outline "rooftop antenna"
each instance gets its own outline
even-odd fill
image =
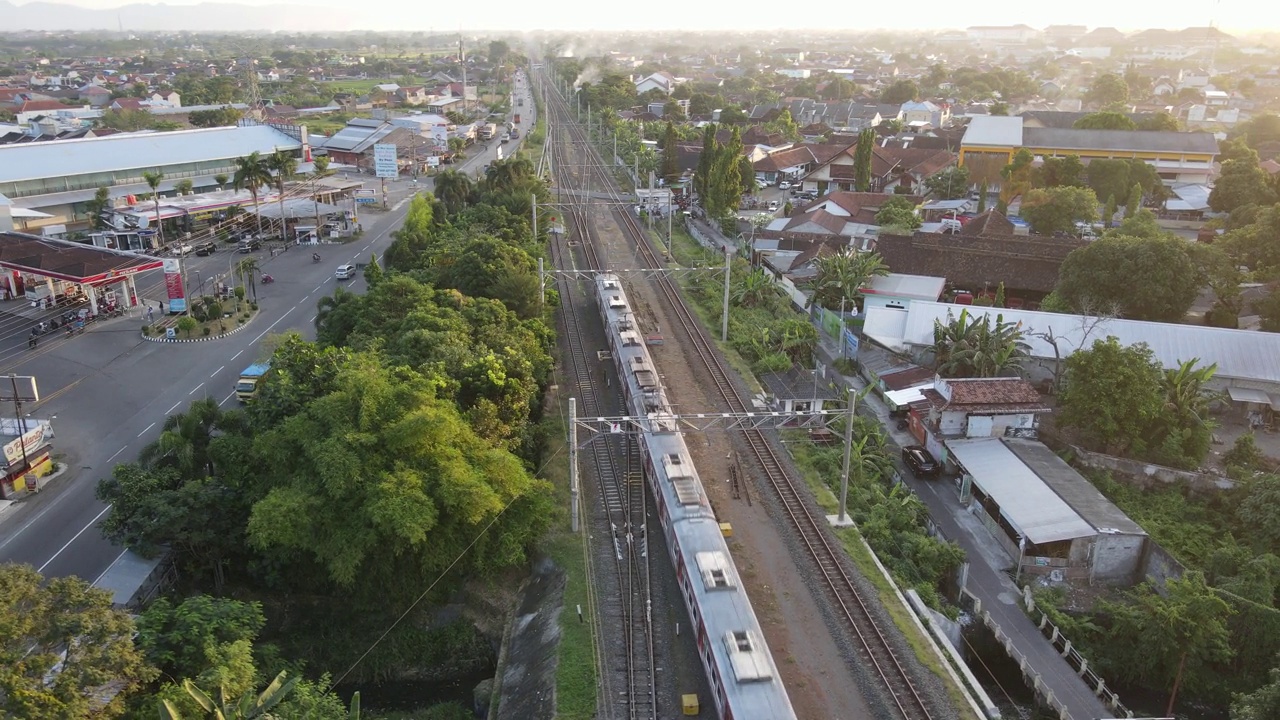
[[[461,96],[463,100],[463,105],[464,113],[468,108],[467,97],[467,77],[462,33],[460,29],[459,36],[459,60],[461,69],[462,81]]]
[[[123,27],[122,16],[120,12],[117,13],[118,26],[119,32],[123,34]]]
[[[256,69],[256,61],[252,55],[247,55],[246,86],[246,91],[248,107],[248,115],[255,120],[261,120],[263,116],[259,114],[261,109],[260,89]]]

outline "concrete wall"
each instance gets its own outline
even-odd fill
[[[1149,540],[1146,544],[1146,551],[1142,559],[1141,571],[1142,579],[1150,580],[1158,586],[1163,586],[1166,581],[1171,578],[1180,578],[1186,569],[1178,560],[1173,557],[1157,543]]]
[[[1142,535],[1118,534],[1100,534],[1095,538],[1092,563],[1093,567],[1092,579],[1097,582],[1120,584],[1131,584],[1137,579],[1149,538]]]
[[[1235,487],[1235,483],[1228,478],[1213,475],[1181,470],[1130,459],[1121,458],[1085,450],[1075,446],[1070,446],[1078,462],[1088,467],[1113,471],[1115,480],[1146,489],[1158,483],[1170,484],[1186,483],[1193,491],[1207,492],[1226,490]]]

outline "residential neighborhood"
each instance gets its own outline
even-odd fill
[[[0,646],[19,670],[0,680],[0,716],[74,718],[272,716],[287,720],[512,718],[1149,717],[1280,718],[1280,211],[1280,43],[1269,30],[1198,24],[1161,28],[1039,22],[1011,10],[1004,25],[977,17],[919,30],[431,30],[227,33],[130,30],[122,10],[113,29],[0,28],[0,345],[12,418],[0,423],[9,468],[0,477],[0,581],[16,599],[0,604]]]

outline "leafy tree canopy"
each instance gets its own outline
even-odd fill
[[[1156,237],[1133,237],[1119,234],[1109,235],[1071,252],[1060,267],[1057,293],[1078,309],[1116,306],[1126,318],[1175,322],[1183,317],[1194,301],[1205,280],[1190,256],[1186,241],[1161,235]]]
[[[1076,187],[1053,187],[1046,189],[1034,189],[1027,193],[1023,200],[1021,216],[1028,221],[1033,231],[1039,234],[1049,235],[1057,233],[1076,234],[1076,223],[1091,223],[1098,219],[1098,200],[1091,189]]]
[[[1162,370],[1149,347],[1142,343],[1123,347],[1114,336],[1103,340],[1095,340],[1091,348],[1078,350],[1066,358],[1065,384],[1060,395],[1056,419],[1060,425],[1077,429],[1090,446],[1112,453],[1140,455],[1146,448],[1147,431],[1163,411]]]
[[[1111,130],[1137,130],[1137,124],[1125,114],[1117,112],[1105,111],[1099,111],[1082,117],[1073,124],[1073,128],[1078,129]]]

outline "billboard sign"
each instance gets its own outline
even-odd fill
[[[182,280],[180,259],[175,258],[163,260],[163,270],[170,313],[180,313],[186,310],[185,290]]]
[[[45,444],[45,429],[43,424],[37,423],[35,427],[29,430],[20,437],[10,440],[4,447],[4,454],[7,468],[20,463],[25,455],[32,455]]]
[[[426,159],[426,165],[429,167],[439,167],[441,159],[439,156],[428,156]]]
[[[374,145],[375,176],[381,178],[396,178],[399,174],[397,158],[397,145],[381,143]]]

